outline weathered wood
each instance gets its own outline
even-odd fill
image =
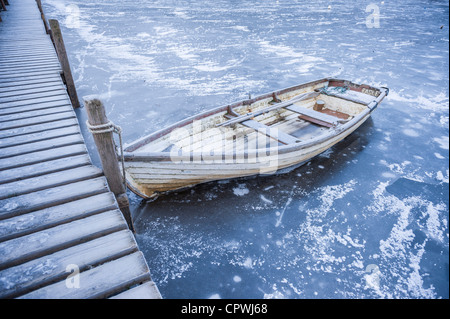
[[[151,282],[146,282],[138,286],[134,287],[119,294],[113,296],[109,298],[111,299],[161,299],[161,296],[159,291],[156,285],[153,281],[149,281]]]
[[[304,119],[308,119],[317,120],[318,123],[326,123],[332,126],[336,126],[341,120],[339,118],[310,109],[301,106],[295,105],[290,105],[285,108],[293,112],[300,114],[306,118]]]
[[[284,132],[275,128],[267,126],[259,122],[252,120],[247,120],[240,123],[238,123],[251,128],[252,128],[259,132],[259,133],[264,134],[269,137],[274,139],[284,144],[290,144],[295,143],[299,141],[299,139]]]
[[[83,272],[80,272],[79,277],[80,286],[76,289],[71,289],[66,286],[66,282],[62,281],[42,288],[25,295],[18,297],[21,299],[51,299],[55,298],[62,299],[71,298],[69,299],[90,298],[107,298],[137,284],[151,280],[149,272],[144,258],[141,252],[137,252],[120,258]]]
[[[114,210],[118,208],[113,194],[109,192],[86,197],[50,207],[30,212],[24,215],[20,215],[6,219],[0,220],[0,242],[16,238],[70,222],[96,214],[110,210]]]
[[[43,209],[81,199],[87,197],[107,192],[108,188],[104,177],[101,177],[93,179],[74,183],[23,195],[7,199],[0,201],[0,220],[27,213],[36,210]]]
[[[38,83],[54,81],[61,81],[61,76],[60,78],[59,74],[54,73],[52,74],[47,74],[36,76],[26,77],[22,77],[10,78],[6,81],[2,81],[1,77],[0,80],[0,88],[4,88],[13,87],[17,85],[38,84]]]
[[[1,16],[7,21],[0,25],[0,235],[0,298],[30,297],[43,298],[53,295],[60,298],[60,287],[64,287],[68,273],[66,267],[69,263],[77,265],[82,272],[83,284],[88,290],[78,291],[70,290],[66,296],[78,298],[93,297],[111,297],[139,285],[141,294],[161,297],[150,277],[148,267],[141,253],[135,254],[138,248],[122,213],[118,208],[128,201],[124,192],[117,197],[110,191],[102,171],[91,163],[70,98],[69,76],[62,74],[63,70],[50,37],[43,32],[46,22],[40,0],[23,0],[15,2],[10,11]],[[65,45],[61,37],[60,44]]]
[[[62,72],[60,68],[58,69],[47,69],[37,70],[20,73],[9,72],[9,73],[1,75],[0,83],[14,81],[18,78],[33,77],[35,77],[45,75],[58,75]]]
[[[84,140],[80,134],[67,135],[69,136],[55,137],[53,138],[20,145],[12,146],[1,149],[0,159],[4,159],[27,154],[39,151],[43,151],[53,149],[53,148],[67,146],[77,144],[84,144]]]
[[[39,163],[45,161],[57,159],[72,156],[84,154],[87,152],[85,144],[78,143],[72,145],[57,147],[50,149],[35,152],[22,155],[18,155],[11,157],[0,159],[0,170],[10,169],[24,166]]]
[[[44,174],[48,174],[57,172],[82,166],[89,165],[90,161],[88,155],[78,155],[68,158],[63,158],[25,166],[12,169],[4,170],[0,170],[0,184],[10,183],[21,180],[39,176]]]
[[[52,60],[48,60],[48,61],[35,62],[29,63],[24,62],[8,63],[0,63],[0,73],[12,70],[23,70],[40,69],[44,68],[46,69],[55,67],[59,67],[59,61]]]
[[[67,112],[72,111],[66,107],[68,106],[63,105],[51,108],[47,108],[35,110],[30,110],[27,112],[17,112],[10,114],[2,114],[0,111],[0,123],[3,122],[13,121],[15,120],[31,118],[43,115],[56,114],[62,113],[63,112]],[[1,140],[0,143],[1,145]]]
[[[0,271],[0,298],[14,298],[53,283],[65,280],[68,275],[66,269],[67,265],[76,264],[80,271],[84,271],[89,268],[95,267],[100,264],[119,258],[137,251],[137,245],[130,230],[122,230],[84,243],[71,247],[20,265]],[[145,289],[142,293],[148,293]],[[43,265],[37,268],[36,265]]]
[[[4,104],[4,106],[10,105],[15,102],[22,101],[28,101],[23,103],[33,102],[34,101],[30,101],[27,100],[33,100],[38,98],[42,98],[56,96],[65,94],[65,92],[63,88],[52,88],[54,89],[44,91],[42,92],[19,95],[4,97],[0,97],[0,103]]]
[[[57,59],[57,57],[55,53],[52,53],[47,55],[32,56],[34,55],[26,56],[6,57],[4,57],[0,58],[1,63],[4,64],[9,64],[25,62],[27,63],[31,63],[35,61],[37,62],[44,61],[51,61],[55,59]]]
[[[16,181],[0,185],[0,200],[38,191],[47,189],[94,178],[102,176],[102,172],[96,166],[88,165],[53,173],[45,174],[35,177],[33,177],[23,180]]]
[[[101,161],[103,170],[109,186],[119,203],[119,207],[123,213],[130,229],[134,232],[134,228],[129,207],[128,199],[126,195],[126,188],[124,185],[123,176],[120,170],[112,134],[112,130],[108,132],[98,133],[93,132],[93,136]],[[97,99],[85,101],[85,104],[90,126],[104,125],[109,123],[103,103]]]
[[[74,108],[78,108],[80,105],[77,94],[71,71],[70,66],[65,47],[60,27],[58,21],[54,19],[50,19],[49,23],[51,31],[52,40],[54,44],[60,61],[64,76],[65,81],[70,99]]]
[[[36,83],[33,83],[19,84],[15,86],[4,87],[0,87],[0,93],[5,95],[8,93],[14,92],[14,94],[23,94],[22,90],[23,91],[29,90],[38,89],[54,86],[58,87],[63,87],[63,85],[62,81],[58,79],[54,80],[50,79],[52,80],[44,81],[40,81]]]
[[[269,107],[245,114],[227,121],[221,123],[216,126],[227,126],[238,123],[250,119],[259,115],[279,109],[307,99],[310,99],[318,96],[320,94],[316,92],[309,92],[294,97],[286,101],[273,105]]]
[[[9,137],[0,139],[0,148],[2,148],[32,143],[49,139],[53,138],[60,137],[77,134],[80,134],[79,126],[73,125],[68,127],[58,128],[30,134]]]
[[[59,103],[64,102],[64,104],[70,103],[67,98],[67,93],[64,92],[63,94],[62,94],[58,92],[55,92],[60,94],[47,96],[31,99],[33,100],[22,100],[11,102],[4,103],[0,105],[0,109],[28,106],[32,105],[58,101]]]
[[[53,65],[47,66],[41,66],[25,67],[21,67],[14,69],[10,69],[0,70],[0,76],[5,77],[14,77],[18,75],[27,74],[37,74],[37,75],[45,71],[46,72],[52,71],[61,73],[62,71],[61,66],[58,64],[54,63]]]
[[[0,131],[5,130],[9,130],[17,128],[35,125],[39,124],[67,119],[76,117],[72,111],[61,112],[61,113],[38,116],[28,119],[23,119],[11,121],[0,123]]]
[[[47,20],[46,20],[44,12],[42,8],[41,0],[36,0],[37,5],[39,10],[41,14],[41,18],[43,22],[45,29],[46,33],[48,34],[50,33],[50,29],[48,25]]]
[[[11,138],[15,136],[20,136],[37,133],[49,130],[58,129],[75,125],[78,125],[78,120],[74,117],[70,117],[72,118],[57,120],[59,121],[51,121],[42,123],[38,123],[34,125],[26,126],[8,130],[0,130],[0,138]]]
[[[54,227],[35,233],[0,243],[0,270],[2,270],[55,252],[114,232],[125,229],[126,225],[123,221],[123,217],[119,210],[115,210],[98,214]]]

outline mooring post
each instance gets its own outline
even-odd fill
[[[36,0],[37,5],[39,10],[41,14],[41,18],[43,21],[46,33],[49,34],[50,32],[50,30],[48,25],[43,11],[42,6],[41,0]]]
[[[110,189],[114,193],[120,209],[127,222],[130,229],[135,233],[130,211],[128,198],[126,194],[126,187],[123,180],[123,175],[120,169],[117,155],[113,138],[113,130],[107,127],[112,127],[107,117],[103,103],[97,99],[89,100],[84,102],[87,112],[89,125],[92,127],[99,127],[98,131],[91,130],[101,161],[104,173]]]
[[[65,47],[60,27],[58,21],[54,19],[49,19],[50,28],[51,32],[51,37],[56,49],[58,57],[60,61],[63,72],[64,78],[69,96],[71,101],[74,108],[78,108],[80,105],[77,94],[71,71],[70,66]]]

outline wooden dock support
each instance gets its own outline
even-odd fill
[[[43,20],[44,26],[47,34],[50,34],[50,29],[49,27],[42,8],[41,0],[36,0],[37,5],[41,15],[41,19]]]
[[[100,157],[104,173],[110,189],[114,194],[118,203],[119,207],[123,214],[127,222],[130,229],[135,233],[130,211],[128,198],[126,194],[126,187],[124,182],[122,173],[119,167],[118,157],[116,153],[113,137],[113,132],[111,124],[107,117],[103,103],[97,99],[85,101],[85,103],[90,127],[97,127],[101,128],[97,132],[91,130]]]
[[[54,19],[49,19],[49,23],[51,32],[51,37],[59,58],[63,73],[64,79],[71,102],[74,108],[78,108],[80,105],[77,94],[71,71],[70,66],[65,47],[60,27],[58,21]]]

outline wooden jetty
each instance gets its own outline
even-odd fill
[[[0,0],[0,152],[0,298],[162,298],[151,277],[147,264],[108,184],[102,170],[92,165],[73,108],[73,100],[68,92],[69,85],[52,41],[47,31],[48,23],[43,23],[39,0]]]

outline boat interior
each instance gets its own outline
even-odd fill
[[[179,125],[175,125],[163,134],[156,135],[146,143],[132,151],[137,152],[205,152],[217,154],[224,152],[234,152],[293,144],[309,140],[329,131],[350,120],[367,108],[367,104],[373,100],[374,96],[341,87],[330,87],[319,84],[286,91],[280,94],[274,93],[250,100],[244,101],[218,109],[214,112],[197,116]]]

